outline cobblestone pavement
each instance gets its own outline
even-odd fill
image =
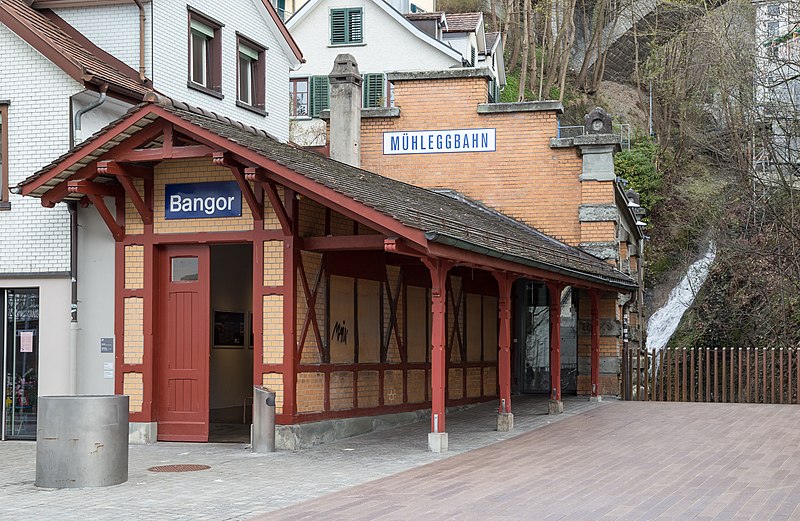
[[[578,520],[729,519],[776,520],[800,519],[800,405],[773,405],[618,402],[505,441],[284,509],[259,518],[287,520],[375,519]]]
[[[301,451],[254,455],[245,444],[222,444],[159,443],[153,446],[130,446],[129,482],[106,488],[52,490],[35,488],[35,444],[31,442],[0,442],[0,519],[94,520],[111,519],[163,520],[168,519],[246,519],[430,463],[450,459],[460,454],[504,440],[555,422],[563,422],[592,409],[613,410],[619,403],[590,404],[585,398],[566,398],[564,415],[548,416],[546,398],[525,396],[514,398],[515,430],[507,434],[494,431],[496,403],[486,403],[447,416],[450,452],[445,454],[427,453],[427,421],[360,436]],[[212,466],[209,470],[184,473],[151,473],[146,468],[164,464],[203,464]]]

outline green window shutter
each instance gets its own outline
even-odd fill
[[[497,101],[496,94],[496,83],[494,79],[489,80],[488,89],[489,103],[493,103]]]
[[[363,17],[361,8],[347,9],[348,21],[348,43],[363,43]]]
[[[310,85],[309,87],[310,93],[311,117],[319,117],[322,110],[329,109],[329,78],[326,76],[312,76],[310,79]]]
[[[474,67],[476,63],[476,51],[475,47],[471,47],[471,65]]]
[[[363,13],[361,8],[346,8],[342,9],[331,9],[330,14],[330,23],[331,45],[337,45],[356,44],[363,43]]]
[[[347,43],[346,18],[346,9],[332,9],[330,12],[330,18],[331,26],[330,30],[331,38],[331,45],[339,45]]]
[[[382,107],[386,106],[386,97],[385,90],[386,84],[385,75],[381,73],[368,73],[363,76],[363,82],[362,86],[363,94],[363,107],[367,108]]]

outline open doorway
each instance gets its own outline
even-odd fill
[[[210,247],[210,272],[211,342],[209,376],[209,442],[237,442],[246,443],[250,441],[250,433],[253,368],[252,321],[252,244],[233,244],[229,245],[214,245]]]

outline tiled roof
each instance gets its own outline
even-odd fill
[[[157,106],[186,122],[246,148],[354,201],[373,209],[407,227],[423,232],[427,240],[540,269],[617,287],[632,288],[636,285],[630,278],[603,261],[580,250],[562,243],[532,228],[466,198],[450,193],[442,193],[411,185],[335,161],[278,141],[264,132],[182,103],[171,102]],[[33,190],[30,195],[39,196],[135,133],[156,121],[159,115],[151,111],[113,139],[87,154],[40,189]],[[24,186],[45,175],[68,157],[88,147],[112,130],[137,111],[147,111],[148,105],[142,104],[18,186]]]
[[[446,13],[447,27],[445,32],[451,33],[454,32],[472,32],[477,31],[483,13],[477,12],[475,13]]]
[[[141,99],[152,90],[140,82],[137,73],[132,69],[123,71],[97,56],[100,52],[94,52],[87,40],[80,43],[43,14],[30,7],[23,0],[1,0],[0,5],[0,21],[17,35],[58,66],[77,81],[97,85],[108,84],[110,89],[133,98]]]
[[[487,53],[492,49],[500,36],[500,32],[490,32],[485,35]]]

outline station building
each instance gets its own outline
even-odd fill
[[[576,345],[585,346],[586,393],[597,398],[604,391],[601,376],[605,321],[616,319],[618,295],[636,293],[636,281],[609,263],[517,220],[510,206],[499,211],[500,201],[421,187],[352,165],[352,144],[343,138],[330,144],[333,160],[276,140],[264,131],[156,94],[18,186],[22,194],[50,202],[75,201],[95,207],[115,242],[114,269],[114,326],[117,345],[115,391],[131,396],[132,439],[144,440],[206,441],[215,399],[235,393],[245,404],[254,383],[276,389],[280,445],[297,448],[360,418],[431,409],[430,449],[447,450],[446,406],[497,400],[499,429],[513,428],[512,373],[519,370],[515,309],[546,307],[551,413],[561,411],[561,331],[564,288],[574,288],[587,329],[576,328]],[[360,76],[345,58],[331,74],[332,129],[346,114],[361,116]],[[545,121],[554,123],[557,105],[548,111],[533,110],[531,142],[543,141],[552,156],[530,170],[569,158],[580,169],[573,146],[550,145]],[[492,115],[494,153],[518,151],[510,141],[529,131],[517,119],[531,111]],[[362,142],[363,166],[379,167],[378,152],[366,132]],[[448,155],[462,161],[473,153],[472,172],[485,163],[481,151]],[[482,78],[481,96],[487,96],[486,78]],[[574,189],[583,195],[582,182],[576,179]]]

